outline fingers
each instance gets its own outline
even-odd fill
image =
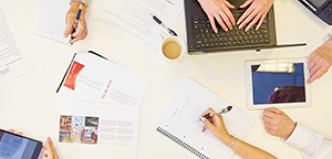
[[[212,108],[208,108],[205,112],[203,112],[201,116],[203,117],[210,114],[214,114],[215,112]]]
[[[75,33],[73,33],[74,40],[73,38],[72,43],[74,43],[80,40],[84,40],[87,35],[87,30],[85,24],[82,24],[84,23],[80,21],[77,25]]]
[[[266,14],[263,14],[260,19],[260,20],[255,29],[256,30],[258,30],[262,24],[266,16]]]
[[[241,8],[245,8],[249,6],[253,1],[254,0],[247,0],[247,1],[243,3],[240,7]]]
[[[16,132],[12,129],[10,129],[6,131],[13,133]]]
[[[208,15],[209,20],[212,28],[215,33],[219,32],[218,31],[218,30],[215,23],[214,18],[215,17],[211,16]]]
[[[239,25],[239,29],[243,28],[247,23],[249,22],[248,18],[249,14],[250,16],[253,11],[253,9],[252,8],[248,8],[240,17],[237,22],[237,25]],[[244,20],[247,20],[248,22],[246,23],[245,24]]]
[[[258,21],[261,18],[261,15],[256,15],[256,17],[254,18],[255,19],[250,22],[250,24],[248,25],[247,28],[245,29],[246,31],[249,30],[252,26],[254,26]],[[256,28],[258,28],[256,27]],[[257,29],[256,30],[257,30]]]
[[[66,38],[72,33],[74,27],[76,15],[73,13],[69,11],[68,10],[65,21],[66,26],[65,29],[63,36]]]
[[[228,31],[228,29],[226,25],[224,23],[220,16],[219,16],[215,18],[217,19],[217,20],[220,26],[221,26],[224,31]],[[217,33],[217,32],[216,31],[216,33]]]

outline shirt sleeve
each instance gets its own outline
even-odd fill
[[[297,124],[297,125],[290,137],[285,142],[289,145],[300,150],[302,155],[304,159],[323,159],[332,158],[332,140],[329,138],[317,133],[314,131],[298,123]]]

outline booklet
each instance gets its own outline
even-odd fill
[[[148,81],[136,74],[131,72],[124,68],[107,60],[98,54],[91,51],[87,53],[76,53],[57,91],[56,92],[61,100],[67,102],[79,101],[84,102],[105,102],[118,105],[133,106],[139,107],[139,106],[142,101],[148,86]]]
[[[87,159],[96,158],[119,159],[135,159],[137,155],[137,151],[139,127],[139,107],[126,106],[122,105],[115,105],[100,103],[71,103],[68,104],[60,110],[59,119],[59,129],[58,150],[60,157],[65,158]]]

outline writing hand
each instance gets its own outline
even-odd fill
[[[246,27],[245,31],[248,31],[252,26],[258,22],[258,23],[255,29],[258,30],[261,25],[263,22],[269,10],[272,5],[274,0],[247,0],[247,1],[243,3],[240,7],[241,8],[245,8],[249,6],[249,7],[241,16],[238,20],[237,23],[238,24],[240,29],[244,27],[245,25],[249,23],[250,24]]]
[[[68,11],[66,15],[66,20],[65,18],[66,27],[63,36],[66,38],[73,32],[74,26],[76,19],[77,13],[79,9],[80,5],[82,5],[82,9],[80,18],[77,24],[76,30],[73,34],[74,39],[70,42],[74,43],[80,40],[84,40],[87,37],[88,33],[87,26],[85,18],[86,7],[83,3],[79,2],[73,2],[70,9]]]
[[[232,30],[232,25],[235,25],[235,21],[233,16],[229,9],[234,9],[234,6],[229,3],[228,1],[224,0],[198,0],[198,1],[203,9],[207,15],[209,19],[211,26],[215,33],[219,32],[218,31],[218,30],[215,23],[215,18],[219,24],[224,31],[228,31],[228,29]]]
[[[205,120],[201,121],[207,126],[205,127],[203,127],[202,132],[205,132],[207,127],[212,133],[212,134],[225,144],[227,145],[228,144],[232,141],[232,138],[228,132],[224,124],[223,117],[218,114],[219,115],[215,115],[207,119],[203,116],[214,114],[215,112],[212,108],[208,108],[201,116],[204,118],[201,118]]]

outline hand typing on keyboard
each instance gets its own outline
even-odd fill
[[[258,24],[255,29],[258,30],[261,25],[274,1],[275,0],[247,0],[247,1],[243,3],[240,7],[241,8],[247,8],[247,9],[241,16],[238,20],[237,23],[238,24],[240,29],[244,27],[244,26],[248,24],[248,25],[245,30],[246,31],[247,31],[254,25],[258,22]],[[249,8],[246,7],[250,6],[249,7]]]
[[[225,0],[197,0],[200,4],[203,9],[207,15],[210,22],[212,28],[215,33],[219,32],[218,31],[214,18],[216,20],[224,31],[232,30],[233,29],[232,25],[235,25],[235,21],[234,17],[230,11],[229,9],[234,9],[234,6],[227,1]]]

